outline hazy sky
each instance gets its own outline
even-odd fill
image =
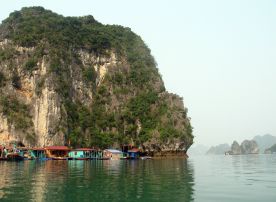
[[[78,0],[74,1],[64,0],[46,0],[42,1],[34,0],[2,0],[0,10],[0,20],[6,19],[9,13],[24,6],[35,6],[39,5],[65,16],[72,16],[93,15],[95,19],[105,24],[118,24],[129,27],[142,37],[151,50],[158,64],[158,68],[164,79],[167,90],[180,95],[184,98],[185,105],[189,110],[188,114],[192,119],[196,144],[214,145],[221,143],[231,143],[234,139],[240,141],[244,139],[250,139],[254,136],[269,133],[276,135],[276,1],[270,0],[233,0],[229,1],[213,0],[150,0],[138,0],[134,1],[126,0]]]

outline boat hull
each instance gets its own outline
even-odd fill
[[[89,160],[89,158],[73,158],[73,160]]]
[[[53,157],[52,160],[68,160],[68,158],[66,157]]]
[[[8,160],[6,161],[23,161],[24,159],[24,157],[23,157],[18,154],[8,154],[6,159]]]

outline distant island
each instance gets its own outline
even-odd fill
[[[238,155],[255,154],[259,154],[259,149],[257,144],[255,140],[244,140],[241,144],[240,146],[237,141],[234,141],[231,146],[231,150],[230,151],[226,151],[225,153],[231,155]]]
[[[199,144],[194,144],[189,148],[188,153],[189,156],[194,156],[205,155],[208,150],[209,147],[205,145]]]
[[[276,144],[274,144],[274,145],[264,151],[265,154],[272,154],[276,153]]]
[[[273,144],[276,144],[276,136],[274,136],[270,134],[266,134],[262,136],[259,135],[254,137],[253,140],[255,140],[257,143],[260,150],[260,153],[264,153],[266,149],[270,148]]]
[[[273,136],[269,134],[264,134],[266,135],[260,136],[261,135],[256,136],[251,140],[245,140],[240,144],[236,141],[232,141],[234,142],[231,144],[231,148],[228,144],[222,144],[215,146],[210,147],[206,153],[208,155],[221,155],[225,154],[232,155],[236,155],[257,154],[266,154],[275,153],[276,151],[276,136]]]

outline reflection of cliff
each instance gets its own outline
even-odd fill
[[[35,185],[30,187],[32,187],[31,196],[32,194],[31,198],[35,200],[36,202],[40,202],[45,201],[45,192],[47,189],[47,181],[46,176],[47,172],[46,171],[44,161],[43,163],[39,162],[32,162],[30,163],[35,163],[35,172],[30,172],[33,174],[32,177],[34,181],[33,184]]]
[[[8,162],[0,162],[0,170],[6,174],[0,176],[0,199],[8,199],[12,201],[16,201],[20,200],[25,201],[153,201],[193,201],[193,183],[194,185],[193,168],[189,161],[181,159],[173,159],[171,160],[124,161],[30,161],[26,161],[18,163]]]
[[[0,168],[1,172],[0,179],[0,199],[13,199],[10,201],[18,201],[24,199],[23,201],[28,201],[33,200],[38,202],[41,201],[48,201],[48,198],[52,199],[52,201],[56,201],[57,191],[61,188],[66,185],[65,181],[66,181],[68,171],[67,166],[68,168],[67,162],[59,161],[47,161],[43,162],[33,161],[25,161],[20,163],[14,162],[0,162]],[[53,198],[50,196],[54,196]]]
[[[6,197],[5,196],[4,188],[9,187],[10,187],[12,183],[9,179],[10,179],[12,174],[11,171],[10,166],[9,168],[8,162],[1,162],[0,160],[0,172],[1,170],[0,179],[0,200]]]

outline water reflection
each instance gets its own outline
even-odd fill
[[[41,161],[26,161],[17,163],[15,162],[0,162],[0,199],[10,201],[16,200],[33,201],[193,201],[193,185],[194,187],[193,166],[186,160],[175,159],[177,160],[160,160],[138,161]]]

